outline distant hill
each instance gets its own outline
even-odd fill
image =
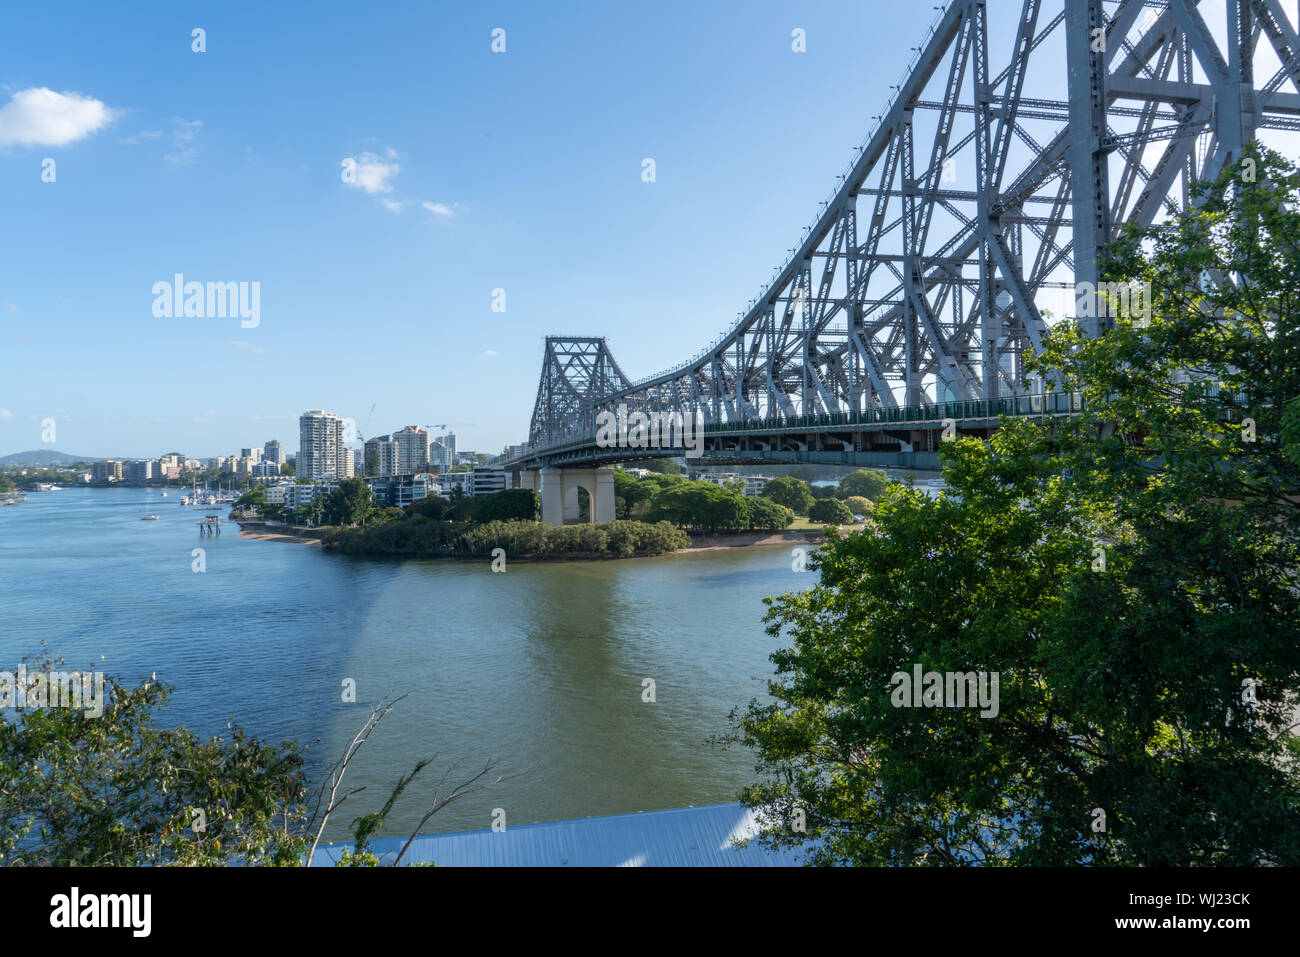
[[[81,462],[91,462],[102,457],[90,456],[76,456],[54,450],[44,449],[37,449],[0,456],[0,466],[29,466],[46,467],[54,465],[66,465]]]

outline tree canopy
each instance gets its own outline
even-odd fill
[[[839,484],[839,491],[842,496],[859,496],[873,501],[879,497],[889,483],[888,476],[883,471],[875,470],[859,469],[843,477]]]
[[[797,514],[806,514],[815,501],[808,484],[800,479],[790,476],[775,478],[768,482],[762,493],[763,496],[789,508]]]
[[[945,442],[940,451],[949,492],[932,499],[902,484],[890,485],[873,510],[878,534],[835,535],[816,555],[817,586],[772,600],[768,630],[791,641],[775,654],[770,702],[755,702],[735,716],[737,737],[755,749],[763,778],[741,796],[774,817],[761,839],[780,845],[819,839],[810,856],[817,863],[1245,865],[1300,863],[1300,752],[1294,732],[1300,679],[1300,467],[1295,456],[1300,368],[1300,177],[1280,157],[1251,147],[1246,166],[1227,167],[1190,214],[1144,230],[1126,230],[1106,266],[1107,282],[1151,283],[1150,316],[1121,314],[1112,333],[1088,340],[1070,323],[1058,323],[1034,367],[1059,387],[1083,392],[1083,415],[1041,423],[1008,419],[992,439]],[[966,674],[992,691],[993,707],[951,706]],[[913,678],[933,673],[923,694],[898,694]]]

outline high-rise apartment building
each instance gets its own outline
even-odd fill
[[[265,443],[263,454],[263,461],[274,462],[277,466],[283,465],[285,461],[283,450],[281,444],[278,440],[274,439]]]
[[[123,477],[123,465],[121,461],[105,459],[92,463],[92,479],[96,481],[120,481]]]
[[[429,467],[429,432],[416,426],[411,425],[392,433],[392,439],[398,445],[398,474],[410,474],[427,471]]]
[[[435,440],[430,443],[429,454],[429,468],[444,472],[450,471],[454,463],[454,451],[445,446],[441,440]]]
[[[389,435],[375,437],[366,441],[362,455],[363,463],[363,474],[375,477],[391,477],[399,474],[399,445]]]
[[[342,418],[336,414],[319,409],[306,411],[300,417],[300,446],[296,464],[298,477],[328,482],[348,477],[347,473],[351,452],[344,447]]]

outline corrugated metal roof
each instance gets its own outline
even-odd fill
[[[433,862],[440,866],[797,866],[805,862],[802,850],[771,851],[753,844],[744,848],[733,847],[732,840],[756,834],[755,814],[734,803],[506,827],[503,831],[481,830],[419,836],[403,858],[403,865]],[[405,842],[404,837],[371,841],[371,851],[389,865]],[[353,845],[349,842],[320,847],[313,859],[313,866],[329,866]]]

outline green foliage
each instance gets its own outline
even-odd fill
[[[830,498],[816,501],[809,511],[809,520],[816,522],[839,525],[849,524],[853,523],[853,514],[845,503],[835,498]]]
[[[344,849],[335,867],[379,867],[379,860],[373,853],[366,851],[354,853]]]
[[[156,725],[155,712],[166,705],[172,689],[151,680],[131,688],[106,675],[104,713],[96,718],[72,708],[23,709],[0,725],[0,859],[7,865],[49,865],[126,866],[168,864],[224,864],[236,858],[248,863],[296,864],[306,849],[300,828],[306,816],[302,756],[295,743],[267,744],[232,723],[227,735],[204,741],[185,728],[165,729]],[[31,671],[65,670],[65,664],[44,657],[27,663]]]
[[[542,559],[568,557],[653,555],[690,546],[689,536],[666,522],[656,524],[622,521],[592,525],[551,526],[531,521],[490,522],[482,525],[436,521],[417,516],[408,519],[360,529],[329,529],[322,534],[323,544],[353,555],[390,555],[416,557],[489,557],[495,548],[503,548],[511,559],[531,558]]]
[[[431,519],[441,519],[446,515],[451,506],[449,501],[436,495],[429,495],[409,506],[409,513]]]
[[[792,510],[769,499],[759,496],[746,499],[748,511],[748,527],[757,530],[778,530],[786,528],[793,523],[795,517]]]
[[[365,522],[376,505],[370,484],[363,477],[351,477],[340,482],[330,494],[327,510],[335,523],[346,525],[359,525]]]
[[[1300,355],[1300,177],[1281,158],[1251,149],[1258,181],[1227,168],[1192,214],[1120,239],[1106,281],[1152,283],[1149,324],[1121,315],[1113,332],[1092,341],[1059,324],[1035,367],[1051,381],[1085,394],[1083,417],[1038,423],[1010,419],[990,441],[956,440],[940,448],[948,491],[935,499],[893,483],[873,509],[878,535],[829,535],[816,557],[819,585],[772,601],[768,629],[791,644],[775,654],[771,697],[735,715],[737,738],[756,749],[764,780],[744,790],[745,804],[767,808],[777,821],[761,839],[779,846],[818,838],[814,863],[905,864],[1300,865],[1300,768],[1292,725],[1300,682],[1300,466],[1294,456]],[[985,718],[976,707],[894,707],[892,676],[917,664],[937,673],[981,671],[1000,674],[999,713]]]
[[[400,796],[428,764],[432,762],[433,758],[420,759],[409,774],[399,776],[382,807],[377,811],[357,817],[352,822],[354,841],[354,854],[373,856],[369,854],[369,841],[382,827]],[[354,864],[351,866],[370,866],[368,862],[361,864]]]
[[[526,489],[506,489],[493,493],[473,497],[470,518],[475,523],[518,520],[525,521],[537,521],[540,517],[540,499],[536,492]]]
[[[801,515],[807,514],[815,500],[807,483],[792,476],[786,476],[773,479],[767,484],[762,493],[763,496],[790,509],[795,513]]]
[[[628,519],[635,513],[643,512],[663,485],[650,478],[637,479],[620,469],[614,471],[613,475],[615,487],[616,509],[621,518]]]
[[[889,482],[888,476],[883,471],[875,470],[859,469],[840,479],[838,492],[841,497],[859,496],[874,501],[882,495]]]
[[[866,517],[870,517],[873,509],[873,505],[871,501],[863,496],[848,496],[843,500],[852,515],[856,516],[860,515]]]
[[[681,475],[684,471],[682,467],[669,458],[654,458],[641,463],[641,466],[651,472],[661,473],[667,475]]]
[[[647,514],[648,521],[666,521],[678,526],[710,532],[743,530],[748,527],[749,519],[748,507],[744,497],[735,491],[703,481],[689,481],[669,485],[656,495]]]
[[[258,485],[251,488],[237,499],[234,503],[236,507],[253,508],[266,505],[265,490],[263,486]]]

